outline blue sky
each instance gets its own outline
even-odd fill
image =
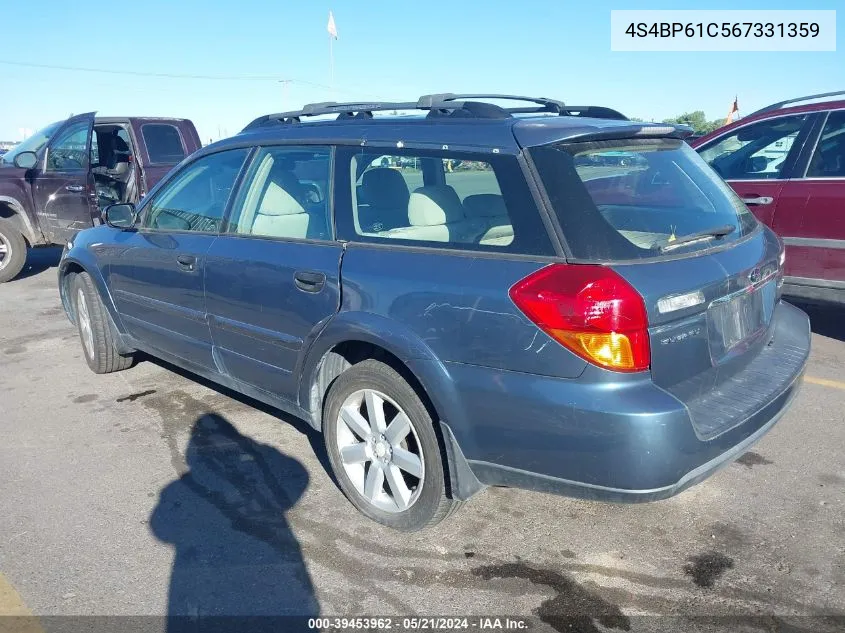
[[[577,105],[598,104],[614,107],[631,116],[660,119],[700,108],[713,119],[725,116],[736,94],[742,114],[789,97],[845,88],[845,48],[842,35],[845,10],[840,0],[814,0],[800,9],[839,9],[837,53],[648,53],[610,52],[610,9],[798,9],[786,0],[724,2],[565,0],[522,0],[515,2],[463,0],[459,2],[318,0],[246,0],[212,2],[208,0],[148,0],[122,3],[93,1],[39,0],[37,17],[29,2],[3,2],[0,61],[158,73],[266,78],[254,80],[165,78],[24,67],[0,63],[0,140],[17,140],[20,128],[37,128],[73,113],[96,110],[102,115],[155,115],[193,118],[204,140],[234,134],[257,115],[293,108],[312,101],[370,99],[412,99],[426,92],[509,92],[554,97]],[[334,43],[335,94],[330,93],[329,46],[326,26],[329,8],[334,13],[340,39]],[[296,79],[285,89],[276,79]]]

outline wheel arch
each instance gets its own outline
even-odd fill
[[[366,359],[377,359],[390,366],[414,388],[432,418],[446,468],[447,485],[451,495],[458,499],[466,499],[485,487],[474,477],[449,425],[464,425],[465,421],[456,390],[446,367],[422,339],[407,327],[390,319],[369,313],[340,313],[321,333],[306,354],[301,373],[299,396],[300,406],[310,413],[309,422],[317,431],[322,431],[322,415],[326,395],[333,382],[349,368]]]
[[[58,271],[58,281],[60,296],[65,311],[71,321],[75,323],[73,311],[70,301],[69,282],[75,274],[86,273],[90,276],[108,314],[111,322],[119,336],[123,336],[125,333],[114,302],[101,271],[93,260],[89,261],[84,255],[85,251],[81,253],[63,257],[59,264]]]
[[[0,195],[0,218],[7,220],[23,235],[28,247],[43,243],[43,239],[39,239],[22,203],[15,198],[4,195]]]

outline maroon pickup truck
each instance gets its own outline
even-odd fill
[[[137,202],[174,166],[202,146],[194,124],[186,119],[131,117],[95,118],[95,113],[86,113],[49,125],[0,157],[0,283],[13,279],[25,265],[27,248],[55,244],[64,244],[79,231],[101,222],[101,209],[116,202]]]

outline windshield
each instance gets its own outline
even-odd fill
[[[49,140],[55,131],[65,122],[61,121],[52,124],[40,130],[13,148],[7,153],[0,158],[0,162],[13,163],[16,156],[21,153],[27,151],[38,152]]]
[[[579,259],[595,261],[615,261],[648,258],[704,249],[741,238],[757,226],[756,220],[735,193],[684,141],[676,139],[633,139],[556,145],[534,148],[531,153],[573,255]],[[704,238],[685,242],[681,238],[703,232]]]

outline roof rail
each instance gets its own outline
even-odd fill
[[[549,107],[549,111],[559,111],[551,108],[556,108],[561,109],[565,107],[564,103],[553,99],[501,94],[467,94],[442,93],[438,94],[422,95],[417,102],[417,107],[421,109],[429,109],[450,102],[470,100],[488,100],[492,99],[497,100],[511,100],[531,102],[536,103],[540,105]]]
[[[820,99],[829,97],[845,95],[845,90],[841,91],[837,91],[812,95],[804,97],[790,99],[767,106],[754,112],[747,116],[752,116],[766,112],[780,109],[789,104]]]
[[[465,94],[443,93],[420,96],[417,102],[418,108],[436,108],[440,106],[471,100],[511,100],[535,103],[541,107],[516,107],[502,108],[506,112],[511,114],[524,113],[535,113],[550,112],[565,116],[577,116],[626,120],[626,116],[616,110],[601,106],[570,106],[561,101],[543,97],[532,97],[516,95],[496,94]]]
[[[416,103],[408,102],[320,102],[307,104],[300,110],[264,115],[254,120],[245,127],[243,132],[270,124],[299,123],[302,117],[317,116],[331,114],[339,114],[338,118],[353,118],[357,116],[361,118],[371,118],[373,111],[383,111],[417,109]]]
[[[416,102],[325,102],[307,104],[300,110],[264,115],[249,123],[242,131],[246,131],[267,125],[300,123],[303,117],[337,114],[337,120],[372,118],[372,112],[399,110],[429,110],[429,117],[449,116],[485,119],[510,118],[513,114],[548,113],[569,116],[580,116],[626,120],[626,116],[615,110],[599,106],[567,106],[561,101],[552,99],[498,94],[464,94],[442,93],[421,96]],[[523,107],[505,108],[492,104],[477,100],[511,100],[535,103],[536,107]]]

